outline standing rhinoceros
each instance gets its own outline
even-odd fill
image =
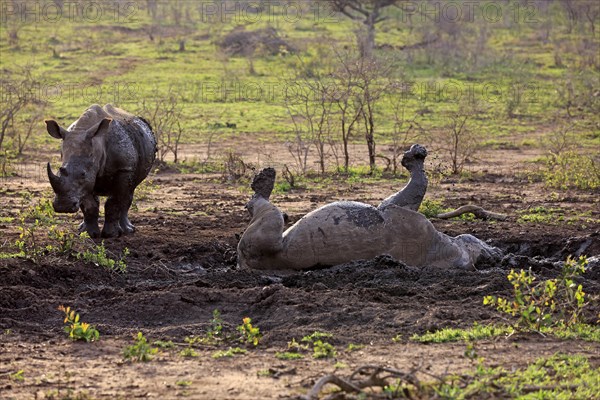
[[[404,155],[402,163],[411,173],[411,180],[401,191],[387,198],[377,207],[362,203],[345,201],[331,203],[309,213],[284,232],[284,215],[269,200],[275,178],[275,171],[271,168],[264,169],[256,176],[252,184],[255,194],[246,206],[252,217],[250,224],[242,236],[238,245],[238,264],[242,267],[277,270],[302,270],[316,265],[329,266],[362,259],[368,259],[385,254],[412,266],[471,267],[481,257],[497,259],[501,254],[500,250],[489,246],[472,235],[449,236],[437,231],[431,222],[423,215],[417,212],[427,189],[427,181],[423,166],[427,153],[425,147],[414,145]]]
[[[149,124],[142,119],[108,104],[103,107],[92,105],[81,116],[66,129],[53,120],[45,120],[48,132],[53,138],[62,139],[62,165],[57,176],[53,173],[49,162],[47,166],[48,177],[55,194],[53,205],[55,211],[61,213],[73,213],[81,209],[85,218],[79,227],[80,232],[86,231],[91,237],[97,237],[101,234],[98,226],[99,206],[99,196],[108,196],[105,206],[105,221],[101,237],[113,237],[134,232],[135,228],[128,219],[128,211],[132,203],[135,188],[146,178],[155,159],[156,147],[156,140]]]

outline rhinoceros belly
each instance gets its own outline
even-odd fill
[[[320,208],[306,215],[283,234],[284,248],[284,258],[298,268],[305,268],[315,265],[333,265],[349,261],[374,257],[389,247],[390,237],[386,234],[384,218],[376,208],[365,204],[352,202],[338,202]]]
[[[425,217],[413,211],[398,207],[391,207],[382,212],[372,206],[355,202],[337,202],[318,209],[308,214],[283,233],[284,248],[282,256],[290,267],[298,269],[307,268],[316,265],[334,265],[360,259],[369,259],[382,254],[388,254],[397,259],[411,265],[422,265],[426,260],[435,230]]]

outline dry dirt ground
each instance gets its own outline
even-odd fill
[[[500,265],[480,265],[477,270],[442,271],[431,268],[414,269],[385,257],[329,268],[278,276],[236,268],[236,244],[249,219],[244,207],[249,191],[236,184],[223,182],[220,175],[161,173],[152,177],[156,187],[130,216],[138,231],[132,236],[106,240],[106,247],[116,253],[126,246],[131,250],[126,274],[118,274],[72,259],[44,258],[37,264],[24,259],[0,260],[0,399],[80,398],[107,399],[155,398],[230,399],[263,399],[292,398],[306,392],[320,376],[335,371],[342,375],[362,364],[389,365],[405,371],[416,366],[435,375],[461,371],[473,365],[464,355],[465,343],[426,345],[409,342],[410,335],[447,327],[468,327],[475,323],[503,322],[494,310],[482,304],[484,295],[510,295],[510,288],[506,276],[511,267],[530,268],[542,279],[557,276],[557,268],[548,260],[564,260],[568,254],[600,255],[600,225],[588,222],[541,224],[517,222],[518,211],[540,205],[563,208],[568,216],[590,211],[596,222],[600,217],[597,191],[555,192],[516,176],[512,171],[522,153],[514,149],[493,151],[482,165],[498,162],[498,168],[464,180],[442,179],[431,185],[428,198],[443,198],[447,207],[473,203],[511,216],[503,222],[433,220],[437,229],[453,235],[469,232],[517,256]],[[210,355],[237,343],[200,347],[198,357],[184,358],[178,354],[182,347],[162,351],[149,363],[123,362],[122,352],[139,330],[150,340],[172,340],[183,345],[185,336],[204,336],[215,308],[221,312],[225,328],[231,332],[247,316],[265,333],[260,345],[241,357],[214,359]],[[577,341],[562,341],[533,334],[520,334],[476,343],[477,352],[490,365],[504,365],[508,370],[557,352],[586,354],[595,367],[600,366],[600,347],[596,344]],[[339,180],[317,190],[296,190],[271,199],[295,221],[310,210],[333,200],[350,199],[375,204],[405,183],[402,179],[366,186]],[[315,360],[309,354],[303,360],[283,361],[275,358],[275,351],[284,351],[288,342],[318,330],[331,333],[338,353],[335,359]],[[25,176],[2,180],[1,216],[16,216],[23,203],[23,191],[38,197],[50,186],[44,180]],[[83,321],[95,324],[101,334],[100,341],[91,344],[70,342],[62,331],[62,315],[56,308],[64,303],[78,310]],[[588,271],[582,281],[586,293],[597,300],[600,293],[599,268]],[[17,224],[0,223],[1,244],[5,247],[18,237]],[[595,324],[600,307],[596,301],[586,311],[587,321]],[[23,381],[12,380],[9,375],[23,369]],[[80,216],[68,216],[62,223],[76,225]],[[350,343],[366,345],[358,351],[345,350]],[[401,341],[391,341],[399,333]]]

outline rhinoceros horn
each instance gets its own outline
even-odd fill
[[[58,192],[60,187],[60,177],[54,174],[52,170],[49,161],[47,164],[47,171],[49,180],[52,187],[55,192]]]

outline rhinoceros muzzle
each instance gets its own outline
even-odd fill
[[[53,204],[54,211],[58,213],[73,213],[78,211],[79,207],[79,199],[73,197],[69,195],[69,191],[65,183],[63,178],[54,174],[49,163],[48,162],[47,169],[48,177],[53,190],[55,193],[55,197]]]

